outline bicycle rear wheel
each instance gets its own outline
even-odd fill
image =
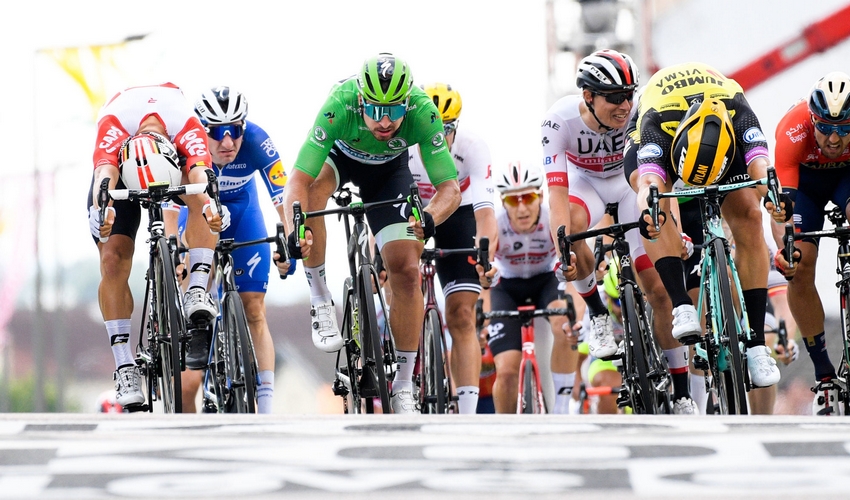
[[[741,317],[736,312],[733,301],[732,287],[727,271],[727,261],[723,240],[715,239],[712,244],[715,253],[716,271],[716,277],[718,284],[719,297],[721,302],[722,319],[721,345],[726,338],[726,344],[728,367],[725,376],[716,378],[726,386],[723,391],[730,414],[748,414],[745,378],[743,362],[740,344]]]
[[[384,342],[377,322],[375,302],[372,292],[372,274],[368,267],[361,266],[358,278],[357,292],[359,299],[359,319],[361,343],[363,347],[361,360],[363,381],[361,387],[363,389],[362,396],[374,397],[380,399],[383,413],[391,413],[390,393],[385,365]],[[367,412],[373,410],[367,401]]]
[[[850,380],[850,365],[847,364],[850,362],[850,286],[847,282],[847,278],[844,278],[839,286],[841,297],[840,296],[841,318],[841,328],[843,339],[843,352],[841,360],[836,370],[838,377],[845,381],[845,384]],[[840,403],[843,405],[844,415],[850,415],[850,392],[845,385],[842,396]]]
[[[424,350],[421,366],[422,388],[420,395],[420,401],[422,413],[437,414],[447,413],[447,385],[445,360],[442,343],[442,325],[438,312],[434,309],[429,309],[426,314],[422,333]]]
[[[645,326],[640,323],[646,319],[640,316],[638,306],[636,302],[636,289],[632,284],[626,283],[623,289],[622,314],[624,318],[623,324],[625,331],[624,340],[627,344],[626,350],[631,352],[631,362],[626,364],[629,371],[623,375],[631,380],[628,386],[633,410],[639,414],[656,414],[656,408],[653,388],[649,378],[649,369],[644,345]]]
[[[186,326],[182,308],[182,300],[177,291],[176,274],[170,248],[166,239],[160,237],[156,244],[156,253],[153,257],[155,284],[153,299],[157,320],[155,324],[159,371],[160,396],[166,413],[182,413],[181,360],[181,342],[185,335]]]
[[[362,371],[360,363],[361,359],[361,349],[359,325],[359,300],[353,289],[352,279],[348,277],[344,281],[343,302],[343,321],[340,329],[344,340],[344,346],[339,352],[337,358],[335,389],[335,394],[342,396],[344,400],[344,412],[354,414],[363,413],[360,383]]]
[[[227,392],[227,401],[225,407],[227,413],[256,413],[257,369],[252,342],[242,302],[237,291],[228,291],[222,299],[224,332],[224,356],[226,375],[229,385]]]

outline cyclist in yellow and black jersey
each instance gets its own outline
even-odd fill
[[[675,224],[666,224],[671,209],[669,199],[661,199],[658,231],[651,223],[647,198],[651,184],[657,184],[660,192],[669,192],[678,178],[688,185],[697,186],[732,183],[763,178],[769,165],[767,144],[757,117],[748,103],[739,84],[708,65],[691,62],[664,68],[652,76],[641,96],[636,133],[632,139],[637,149],[637,176],[638,207],[642,212],[641,234],[648,240],[645,246],[671,298],[674,308],[674,337],[686,344],[702,331],[692,301],[686,292],[683,262],[681,258],[682,238]],[[768,192],[764,185],[755,189],[737,190],[726,195],[721,206],[722,215],[731,229],[737,244],[736,261],[748,263],[738,266],[745,304],[754,334],[748,345],[748,366],[752,383],[760,388],[770,386],[779,382],[780,374],[764,340],[764,317],[767,300],[768,262],[763,258],[767,251],[762,231],[760,201]],[[772,203],[766,201],[767,210],[780,222],[788,213],[776,210]]]

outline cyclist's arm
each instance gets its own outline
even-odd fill
[[[568,235],[570,231],[570,214],[569,189],[566,183],[560,184],[555,184],[549,183],[549,202],[550,231],[553,241],[556,242],[556,251],[560,258],[560,245],[557,244],[558,240],[557,230],[561,225],[565,226]],[[566,176],[566,172],[560,175]]]
[[[461,197],[459,185],[456,178],[446,180],[435,186],[436,192],[434,196],[424,210],[430,213],[434,220],[435,225],[438,225],[445,221],[460,205]]]

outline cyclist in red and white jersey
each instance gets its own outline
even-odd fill
[[[435,247],[443,249],[472,248],[482,236],[494,242],[496,235],[496,221],[494,213],[490,152],[485,141],[466,128],[457,128],[462,108],[462,101],[459,92],[451,86],[443,83],[434,83],[421,86],[437,107],[442,120],[447,144],[455,163],[462,199],[459,207],[436,229],[434,237]],[[481,353],[475,325],[474,310],[481,288],[474,262],[464,255],[453,255],[437,260],[436,268],[445,297],[445,318],[452,341],[451,371],[457,388],[459,413],[476,413],[479,390],[478,384],[481,367]],[[419,188],[423,204],[427,205],[436,192],[428,177],[418,145],[409,148],[408,166]]]
[[[161,169],[178,168],[178,155],[187,158],[181,173],[165,172],[166,179],[180,179],[182,184],[208,182],[205,172],[211,164],[207,134],[179,87],[169,83],[160,85],[133,87],[118,93],[101,109],[98,118],[93,180],[88,199],[90,229],[100,253],[102,279],[99,288],[99,302],[116,364],[115,378],[118,403],[125,407],[144,403],[145,397],[140,388],[140,374],[129,344],[132,312],[134,303],[128,282],[135,248],[134,240],[140,223],[141,209],[138,203],[127,200],[112,202],[101,227],[97,195],[102,179],[109,178],[109,189],[125,188],[125,178],[147,189],[147,183],[159,180]],[[185,311],[188,319],[212,318],[216,312],[206,292],[215,243],[222,228],[221,216],[212,214],[207,194],[180,197],[189,210],[186,236],[191,260],[195,263],[189,277],[189,288],[184,297]],[[133,172],[126,171],[121,179],[122,158],[127,160],[125,164],[133,167]],[[136,162],[148,164],[135,179]]]
[[[498,244],[494,248],[496,276],[489,292],[489,310],[515,310],[519,305],[534,304],[538,309],[565,307],[565,301],[560,298],[558,280],[552,271],[556,261],[556,250],[549,228],[549,208],[542,200],[543,175],[539,168],[527,163],[511,162],[505,170],[496,175],[495,185],[501,196],[502,206],[497,210]],[[496,380],[493,386],[493,395],[496,413],[515,413],[516,409],[519,371],[522,358],[521,322],[514,318],[493,319],[488,327],[489,343],[496,365]],[[578,352],[570,347],[576,343],[565,316],[549,316],[549,321],[554,339],[551,358],[551,368],[556,396],[553,411],[566,413],[577,367]]]
[[[629,122],[636,110],[633,101],[639,78],[637,67],[628,55],[610,50],[600,50],[580,61],[577,72],[577,86],[582,89],[582,94],[560,98],[547,112],[540,127],[550,196],[552,235],[562,225],[569,227],[569,233],[581,232],[597,224],[604,217],[606,205],[618,202],[618,222],[627,223],[638,219],[636,194],[624,176],[623,155]],[[675,341],[676,332],[669,319],[674,316],[671,302],[656,271],[646,253],[638,231],[629,231],[626,236],[643,289],[654,312],[654,332],[666,358],[674,381],[675,413],[693,414],[696,410],[688,388],[688,348]],[[590,355],[607,361],[617,356],[618,346],[614,337],[610,315],[597,290],[593,253],[588,245],[575,245],[576,260],[564,273],[587,303],[591,318],[591,328],[587,339]]]

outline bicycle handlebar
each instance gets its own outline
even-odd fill
[[[410,193],[408,198],[408,202],[411,203],[412,208],[412,212],[416,220],[420,223],[420,227],[424,230],[426,224],[422,217],[423,209],[418,186],[415,182],[414,182],[409,185]]]
[[[175,196],[186,195],[195,195],[204,193],[208,188],[208,184],[202,183],[189,184],[172,187],[162,184],[154,183],[149,185],[148,189],[137,190],[127,189],[117,189],[108,191],[109,196],[114,200],[145,200],[153,202],[162,202],[167,201]]]
[[[101,182],[98,194],[98,204],[100,219],[100,227],[102,228],[106,221],[106,216],[108,205],[110,198],[109,189],[108,189],[111,178],[105,177]],[[101,243],[106,243],[108,238],[100,237],[99,239]]]

